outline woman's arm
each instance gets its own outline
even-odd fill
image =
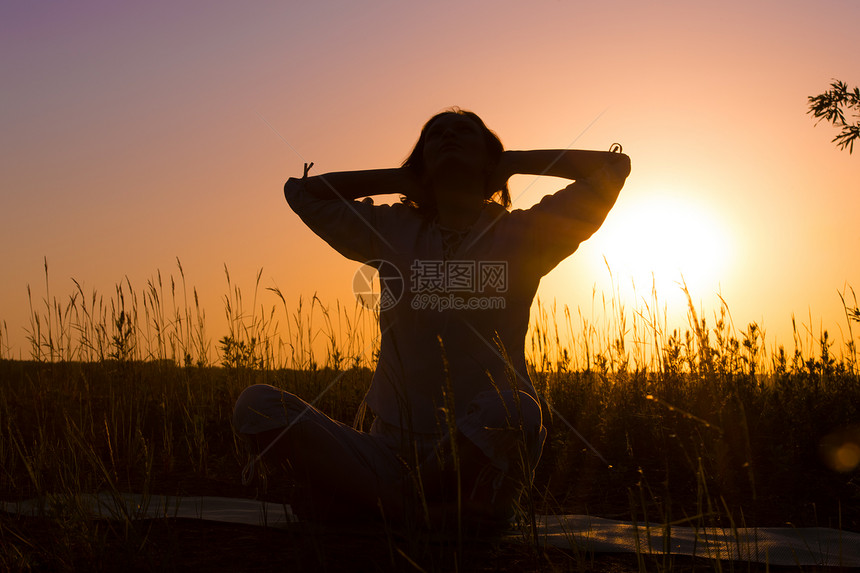
[[[622,153],[570,150],[505,151],[496,172],[505,177],[515,174],[546,175],[576,180],[558,192],[546,196],[537,204],[521,212],[521,217],[528,222],[528,228],[532,229],[530,248],[534,256],[534,262],[544,274],[577,249],[578,245],[589,237],[600,227],[616,201],[630,171],[630,158]]]
[[[410,170],[403,168],[392,168],[355,171],[334,172],[316,176],[307,176],[302,179],[290,178],[285,185],[285,194],[288,187],[292,185],[301,185],[305,191],[318,198],[327,199],[339,198],[350,201],[362,197],[389,194],[403,194],[408,197],[413,196],[418,192],[419,184],[417,180]]]
[[[497,176],[505,180],[515,174],[546,175],[574,180],[613,179],[623,184],[624,180],[630,172],[630,160],[627,155],[620,153],[584,150],[533,150],[529,151],[504,151],[496,170]]]

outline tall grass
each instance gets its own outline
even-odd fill
[[[39,532],[13,519],[0,518],[0,568],[25,570],[34,563],[62,569],[99,563],[121,543],[125,562],[140,564],[153,556],[146,525],[132,520],[96,524],[73,501],[78,493],[93,492],[289,497],[291,491],[269,484],[267,490],[244,490],[238,480],[246,460],[229,424],[233,402],[244,387],[255,382],[271,383],[318,402],[316,407],[351,425],[369,384],[377,349],[376,315],[361,305],[326,305],[315,296],[291,304],[277,288],[261,289],[259,272],[249,298],[225,269],[227,291],[222,300],[227,328],[213,343],[195,288],[189,287],[180,261],[175,275],[157,275],[138,288],[126,278],[109,293],[85,292],[77,281],[66,298],[54,296],[46,263],[44,297],[30,294],[29,361],[13,361],[7,325],[0,327],[0,498],[38,497],[57,500],[51,510],[50,545]],[[701,525],[821,525],[860,530],[860,393],[855,332],[860,316],[854,291],[843,293],[847,338],[837,342],[825,331],[816,334],[794,321],[793,348],[769,344],[763,324],[735,325],[726,300],[710,319],[688,299],[688,324],[672,326],[654,288],[640,308],[626,309],[617,291],[594,296],[591,316],[537,301],[527,341],[529,372],[543,400],[549,436],[533,487],[523,499],[521,525],[535,555],[547,552],[535,534],[534,513],[587,513],[636,521]],[[430,551],[426,542],[391,540],[391,563],[409,563]],[[580,555],[571,562],[585,569],[591,561]],[[448,568],[435,554],[429,568]],[[656,567],[672,568],[665,557]]]
[[[36,300],[28,284],[27,288],[30,311],[29,327],[25,327],[30,359],[37,362],[170,361],[182,366],[241,366],[260,369],[306,369],[369,366],[373,359],[376,318],[373,312],[357,302],[349,308],[338,301],[330,308],[315,295],[308,301],[300,297],[292,308],[278,287],[260,288],[262,269],[257,273],[250,305],[225,266],[227,292],[222,298],[227,331],[214,345],[207,332],[206,312],[200,305],[197,289],[188,287],[181,261],[177,259],[178,275],[163,276],[160,270],[138,290],[127,277],[107,295],[96,290],[86,293],[77,280],[73,279],[74,291],[63,299],[52,295],[47,260],[45,264],[45,296]],[[0,330],[0,359],[13,357],[7,328],[4,321]]]

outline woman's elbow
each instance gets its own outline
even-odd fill
[[[311,200],[320,199],[306,179],[294,178],[289,178],[284,185],[284,196],[289,205],[295,210],[298,207],[307,203]]]
[[[301,180],[294,178],[290,178],[285,182],[283,190],[285,199],[289,202],[292,196],[297,193],[300,185]]]

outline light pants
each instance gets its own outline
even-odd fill
[[[402,481],[409,470],[436,455],[440,447],[450,439],[446,428],[436,434],[414,433],[376,418],[369,432],[363,432],[330,418],[295,395],[269,385],[260,384],[246,388],[238,398],[233,413],[234,428],[239,434],[250,435],[282,428],[287,432],[297,424],[311,424],[314,431],[326,432],[343,444],[355,462],[370,470],[382,486],[394,485]],[[483,473],[491,475],[494,492],[499,489],[507,476],[517,474],[530,481],[540,456],[546,433],[542,420],[540,407],[533,397],[522,391],[491,391],[481,392],[471,400],[464,416],[456,420],[457,430],[485,454],[490,463]]]

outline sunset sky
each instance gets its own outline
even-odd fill
[[[478,112],[509,149],[566,148],[606,149],[618,141],[632,160],[632,173],[603,229],[542,281],[540,298],[592,314],[593,292],[611,293],[610,274],[630,309],[650,297],[652,272],[663,304],[682,319],[686,307],[677,284],[682,272],[695,302],[711,320],[723,297],[738,329],[754,321],[766,328],[768,345],[780,342],[791,348],[791,319],[841,338],[845,320],[838,292],[860,286],[860,154],[839,150],[830,142],[837,130],[806,115],[807,97],[826,90],[833,78],[860,85],[860,56],[855,42],[860,25],[860,3],[855,0],[672,2],[536,0],[532,1],[324,2],[5,2],[0,7],[1,147],[0,164],[2,267],[0,321],[6,322],[15,354],[26,356],[27,284],[38,302],[45,294],[43,259],[48,258],[52,297],[63,298],[74,292],[73,277],[85,288],[109,294],[125,277],[138,289],[157,273],[176,274],[179,257],[189,284],[198,288],[214,339],[223,335],[224,265],[235,283],[250,291],[261,267],[261,287],[278,286],[289,301],[317,293],[323,301],[352,300],[351,281],[358,264],[345,260],[303,226],[283,200],[284,179],[301,174],[303,161],[314,161],[314,172],[398,166],[409,152],[423,123],[436,112],[454,105]],[[519,176],[511,181],[515,208],[527,208],[564,183]]]

